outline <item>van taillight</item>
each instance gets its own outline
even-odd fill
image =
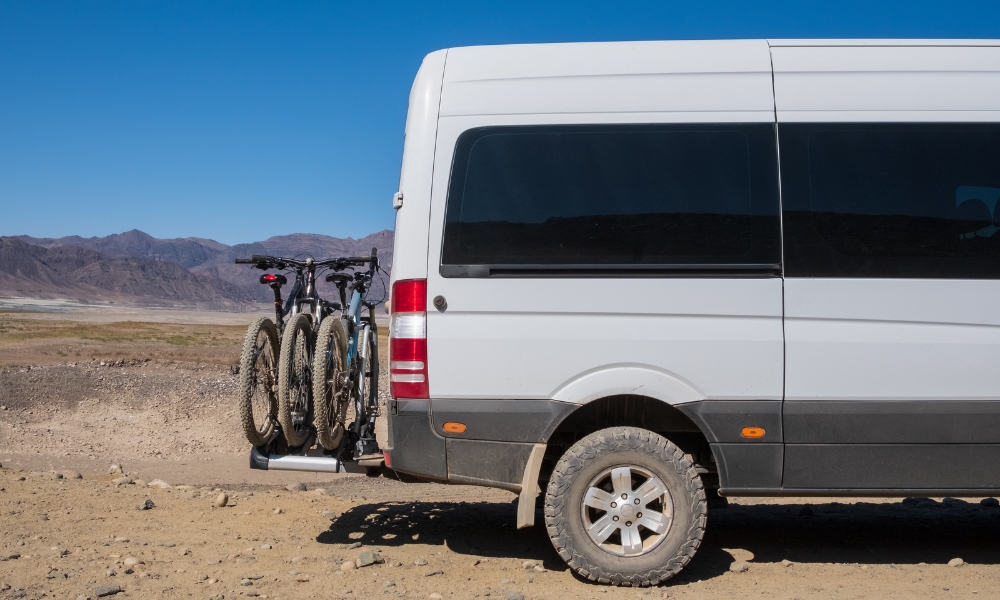
[[[427,290],[426,279],[398,281],[394,283],[391,295],[391,310],[389,342],[390,380],[390,393],[393,398],[429,398],[427,359],[426,316]]]

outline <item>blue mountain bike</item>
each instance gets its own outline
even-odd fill
[[[379,262],[374,247],[369,257],[349,259],[351,265],[361,266],[367,263],[368,269],[351,273],[335,272],[326,276],[326,280],[337,285],[344,311],[340,319],[326,319],[321,323],[315,342],[313,377],[314,424],[319,442],[328,454],[332,454],[342,461],[381,461],[381,453],[375,438],[374,427],[379,408],[378,395],[379,362],[378,351],[378,330],[374,315],[375,302],[369,300],[369,292],[379,269]]]

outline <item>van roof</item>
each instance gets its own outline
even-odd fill
[[[440,117],[483,115],[534,115],[676,113],[697,113],[698,120],[737,119],[743,122],[774,120],[773,74],[790,72],[901,73],[896,79],[883,78],[901,86],[898,92],[880,92],[879,98],[896,97],[908,90],[940,89],[941,81],[918,74],[947,72],[958,73],[964,82],[946,96],[932,92],[920,110],[941,110],[947,105],[952,110],[984,110],[982,94],[992,97],[1000,71],[1000,40],[713,40],[565,43],[460,47],[446,51]],[[973,107],[953,101],[958,93],[975,92],[978,104]],[[900,78],[921,79],[922,85],[906,87]],[[834,88],[832,98],[850,96]],[[857,109],[867,103],[853,96]],[[898,102],[892,105],[899,110],[906,108]],[[870,89],[861,96],[877,93]],[[861,87],[872,85],[859,80]]]

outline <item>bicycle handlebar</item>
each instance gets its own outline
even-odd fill
[[[321,261],[312,261],[313,267],[322,267],[333,266],[341,268],[348,266],[361,266],[365,264],[376,262],[377,248],[372,248],[371,255],[330,259]],[[235,259],[235,264],[278,265],[292,265],[298,267],[304,267],[308,266],[308,261],[263,255],[252,255],[251,259]]]

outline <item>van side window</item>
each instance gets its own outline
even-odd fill
[[[464,132],[457,142],[449,190],[442,256],[442,275],[449,276],[449,265],[529,266],[534,265],[594,267],[624,265],[655,267],[723,265],[738,269],[765,266],[773,271],[780,266],[780,231],[775,130],[773,124],[725,125],[608,125],[487,127]]]
[[[787,276],[825,277],[934,278],[1000,279],[1000,124],[781,124],[779,128],[785,241],[785,263]]]

